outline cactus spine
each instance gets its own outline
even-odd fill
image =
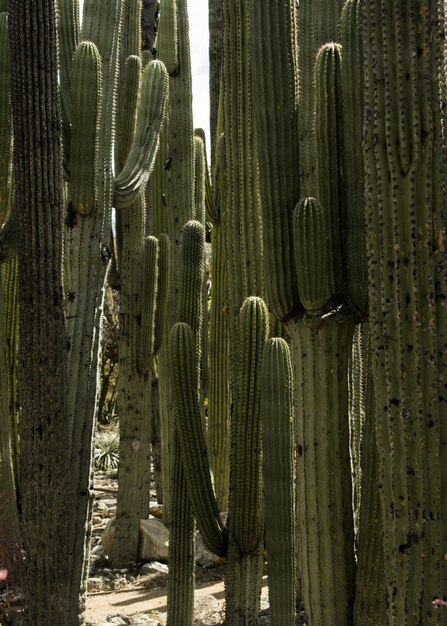
[[[445,390],[447,370],[443,348],[446,342],[446,310],[445,201],[442,115],[445,108],[444,30],[446,17],[444,3],[399,0],[391,5],[382,1],[365,0],[363,37],[369,53],[366,57],[365,92],[367,107],[365,147],[365,182],[371,343],[384,541],[385,578],[387,587],[388,625],[443,624],[446,618],[431,604],[441,589],[446,589],[446,501],[442,496],[446,487],[445,448],[447,439]]]

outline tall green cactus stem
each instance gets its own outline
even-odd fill
[[[184,323],[176,323],[170,332],[170,347],[175,410],[176,428],[178,434],[189,499],[191,500],[195,516],[203,538],[209,550],[221,556],[226,556],[227,545],[225,536],[212,486],[208,460],[207,448],[204,435],[203,420],[197,389],[198,385],[197,376],[197,350],[193,331],[190,326]]]
[[[71,135],[71,72],[73,56],[77,48],[79,41],[80,28],[79,19],[79,4],[78,0],[58,0],[58,8],[59,12],[58,27],[60,54],[59,58],[60,68],[60,92],[63,129],[64,171],[66,178],[69,179],[69,170]]]
[[[64,254],[65,273],[66,315],[68,374],[70,381],[67,400],[70,430],[69,440],[72,499],[75,514],[72,529],[72,569],[71,604],[77,607],[75,619],[83,624],[87,574],[87,557],[89,549],[89,531],[85,534],[91,514],[92,495],[90,489],[90,471],[92,436],[97,388],[97,372],[102,292],[110,254],[111,210],[113,197],[112,150],[114,143],[115,114],[118,67],[118,52],[120,36],[122,6],[120,1],[114,0],[106,4],[85,0],[82,27],[82,41],[91,41],[98,49],[102,62],[103,87],[102,92],[102,113],[99,132],[97,188],[95,192],[96,207],[86,215],[81,215],[69,204],[67,209]]]
[[[138,347],[137,366],[140,376],[145,375],[149,372],[151,361],[154,354],[155,310],[157,299],[158,276],[159,260],[158,239],[151,236],[144,240],[141,265],[142,279],[141,308],[141,319],[140,338]]]
[[[63,307],[61,265],[63,213],[61,124],[58,95],[57,34],[55,2],[40,0],[28,4],[13,0],[9,3],[11,67],[11,94],[14,134],[14,178],[20,193],[15,196],[20,237],[19,248],[19,307],[21,341],[19,370],[23,417],[21,436],[22,519],[27,560],[23,586],[26,608],[23,617],[25,626],[40,624],[69,626],[69,611],[71,562],[67,557],[71,550],[67,510],[73,511],[69,488],[67,441],[69,437],[66,397],[66,344]],[[44,536],[50,536],[52,541],[42,542]]]
[[[352,512],[351,474],[349,446],[348,397],[347,377],[348,364],[354,321],[340,311],[334,311],[322,317],[307,316],[288,326],[293,354],[296,382],[297,458],[299,546],[304,602],[309,622],[316,626],[351,626],[354,596],[354,538]]]
[[[192,113],[192,91],[187,0],[161,0],[158,45],[159,58],[166,64],[169,75],[170,104],[169,109],[169,122],[167,142],[168,148],[167,158],[164,164],[167,176],[166,185],[162,198],[167,217],[168,233],[171,243],[171,273],[169,301],[165,338],[168,338],[170,329],[176,321],[176,302],[180,296],[180,271],[179,254],[182,227],[193,217],[194,185],[193,136]],[[165,346],[161,346],[159,357],[160,385],[160,409],[163,470],[163,513],[166,520],[170,519],[170,461],[173,452],[169,450],[172,428],[169,422],[169,415],[172,410],[172,396],[169,385],[169,359],[166,342]]]
[[[297,9],[298,13],[299,50],[298,54],[299,64],[298,74],[300,95],[298,124],[299,128],[299,169],[300,197],[312,196],[319,198],[315,127],[314,115],[315,109],[315,96],[314,67],[317,52],[322,45],[331,41],[337,41],[337,29],[344,0],[301,0]]]
[[[447,412],[445,390],[447,382],[446,335],[447,258],[445,254],[445,166],[442,121],[446,104],[445,99],[444,30],[446,25],[445,4],[432,0],[425,2],[399,0],[391,4],[378,0],[365,0],[363,37],[366,49],[365,94],[366,109],[364,154],[371,341],[379,464],[379,479],[383,516],[385,574],[389,625],[443,624],[446,616],[431,604],[447,587],[446,535],[447,503],[444,497],[447,476],[445,460]]]
[[[14,533],[14,527],[18,528],[18,512],[16,506],[16,498],[19,482],[19,450],[17,365],[18,353],[18,271],[16,255],[18,238],[16,214],[12,213],[13,193],[13,174],[12,169],[13,141],[10,93],[10,58],[8,40],[8,14],[3,11],[0,15],[0,223],[4,240],[0,271],[1,291],[0,322],[3,328],[3,342],[1,355],[5,389],[7,394],[2,400],[2,446],[5,446],[0,458],[0,465],[8,467],[0,468],[0,473],[5,473],[5,488],[4,493],[6,512],[0,512],[4,521],[9,521],[7,527],[2,523],[6,536]],[[12,532],[7,531],[8,526]]]
[[[344,147],[341,78],[341,48],[339,44],[330,43],[322,46],[317,54],[315,68],[315,98],[316,102],[315,113],[317,159],[319,178],[319,198],[326,211],[329,233],[328,243],[329,291],[336,302],[346,302],[346,294],[347,263],[346,256],[346,216],[347,212],[344,179]]]
[[[359,524],[363,469],[362,454],[364,447],[364,433],[367,416],[367,412],[371,412],[371,407],[367,407],[367,390],[372,383],[367,380],[371,377],[368,369],[369,349],[369,342],[368,325],[365,321],[363,324],[357,324],[354,331],[349,369],[349,409],[350,441],[352,472],[353,502],[354,528],[357,537]],[[374,445],[367,442],[367,446]]]
[[[259,297],[250,297],[245,300],[238,315],[235,351],[234,392],[234,410],[231,426],[231,456],[229,510],[229,548],[225,583],[226,587],[226,618],[228,623],[237,626],[248,624],[258,624],[263,558],[264,514],[261,502],[262,486],[261,421],[260,414],[261,366],[264,344],[268,336],[268,312],[264,303]]]
[[[120,408],[120,465],[123,477],[119,482],[113,561],[117,566],[134,561],[137,557],[140,519],[147,516],[149,505],[150,462],[149,439],[150,423],[149,414],[151,385],[149,378],[149,366],[151,354],[140,354],[144,344],[140,340],[142,332],[149,336],[148,344],[154,342],[151,336],[153,322],[146,319],[153,317],[147,309],[155,305],[155,297],[149,304],[144,297],[143,283],[151,281],[153,290],[157,277],[146,275],[147,267],[146,249],[149,249],[153,240],[144,241],[146,220],[145,213],[145,183],[152,169],[167,104],[167,73],[161,61],[152,61],[144,70],[135,134],[124,168],[115,181],[115,199],[122,183],[121,191],[127,190],[123,199],[125,205],[138,192],[138,199],[127,208],[121,209],[120,223],[122,247],[120,269],[122,283],[120,297],[120,375],[118,387],[118,400]],[[153,258],[151,272],[155,273],[155,263]]]
[[[193,138],[194,144],[194,192],[194,219],[201,223],[205,223],[206,211],[206,180],[207,178],[206,165],[205,144],[204,139],[195,129]]]
[[[225,208],[222,213],[226,235],[226,255],[228,272],[232,279],[228,284],[228,301],[230,317],[230,333],[235,333],[236,318],[245,298],[249,296],[262,296],[264,287],[263,281],[262,250],[262,222],[260,218],[259,195],[256,182],[257,159],[255,149],[255,135],[253,126],[252,57],[250,45],[251,33],[247,16],[249,1],[235,3],[230,0],[223,0],[224,22],[223,83],[223,117],[225,121],[225,166],[226,188],[222,203]]]
[[[386,589],[386,582],[384,576],[383,541],[383,534],[378,469],[378,461],[375,422],[373,378],[370,374],[366,381],[367,389],[362,390],[360,396],[366,398],[366,406],[362,408],[366,413],[360,448],[362,473],[360,477],[354,476],[361,485],[358,492],[357,503],[354,499],[354,506],[358,506],[357,543],[356,592],[354,607],[354,624],[369,626],[386,626],[387,622]],[[366,369],[370,368],[370,361],[367,356],[366,361]],[[365,324],[356,327],[363,331]],[[360,466],[360,458],[355,465]]]
[[[170,569],[168,581],[167,604],[167,626],[177,626],[181,624],[185,626],[191,626],[193,622],[194,588],[195,575],[194,568],[194,519],[192,507],[186,492],[186,483],[185,472],[181,458],[180,443],[174,436],[171,448],[173,455],[171,474],[172,520],[169,539],[170,560],[169,561]]]
[[[342,88],[344,117],[343,118],[344,142],[344,174],[347,215],[346,241],[347,245],[347,286],[349,303],[363,316],[367,310],[367,269],[365,231],[364,198],[363,182],[364,176],[362,146],[361,138],[363,134],[363,49],[362,32],[358,25],[361,18],[363,0],[348,0],[344,3],[341,19],[340,36],[343,50],[342,67]]]
[[[329,296],[328,281],[329,283],[327,251],[328,233],[326,211],[315,198],[307,198],[300,201],[295,210],[293,220],[293,231],[295,242],[295,264],[298,282],[300,289],[302,303],[309,315],[321,315]]]
[[[168,156],[169,116],[168,112],[160,137],[160,144],[151,178],[151,183],[148,187],[148,204],[150,208],[148,231],[155,236],[157,236],[162,233],[169,233],[169,218],[167,210],[165,194],[166,188],[168,170],[170,163]]]
[[[224,135],[220,134],[214,167],[214,182],[212,192],[207,201],[207,216],[213,225],[211,233],[211,288],[210,319],[208,353],[209,374],[207,435],[211,470],[213,475],[215,492],[220,512],[228,510],[229,472],[229,456],[230,440],[229,431],[230,407],[228,329],[228,317],[226,313],[227,299],[227,276],[225,260],[225,240],[220,208],[221,199],[224,193],[225,185],[224,167],[225,157]]]
[[[209,55],[210,77],[210,130],[212,166],[213,174],[215,165],[215,154],[216,146],[221,130],[219,131],[219,105],[221,98],[222,70],[223,52],[223,39],[224,35],[223,22],[223,2],[220,0],[209,0],[208,5],[209,39]]]
[[[83,42],[77,48],[73,58],[71,78],[72,90],[72,129],[73,137],[77,140],[72,142],[70,160],[71,201],[75,211],[82,215],[86,215],[94,209],[97,202],[99,133],[101,116],[102,76],[102,62],[97,47],[91,42]]]
[[[6,329],[3,322],[5,314],[3,271],[0,275],[0,478],[1,482],[0,495],[0,532],[4,542],[3,555],[4,565],[11,573],[14,580],[14,568],[15,561],[14,556],[14,550],[9,550],[10,546],[20,545],[19,534],[19,517],[16,499],[16,492],[15,459],[17,452],[14,448],[14,432],[11,421],[12,415],[10,403],[10,391],[9,387],[10,379],[8,345]]]
[[[158,238],[159,245],[158,268],[158,274],[157,297],[155,311],[154,334],[154,342],[153,351],[156,356],[160,349],[162,342],[169,297],[170,269],[170,242],[169,237],[165,234],[160,234]]]
[[[174,455],[172,466],[171,485],[173,496],[171,513],[172,517],[170,536],[170,575],[173,581],[168,587],[168,626],[175,626],[180,623],[189,626],[193,623],[190,608],[193,604],[194,588],[194,549],[191,545],[191,537],[194,531],[194,520],[191,502],[197,503],[188,492],[188,480],[191,476],[190,465],[182,461],[182,446],[187,440],[181,438],[175,423],[171,423],[171,437],[170,448]],[[191,220],[183,228],[180,252],[179,277],[179,298],[176,309],[176,319],[191,326],[194,339],[195,352],[192,365],[194,372],[191,374],[194,388],[189,390],[192,399],[199,404],[200,392],[199,385],[200,377],[202,313],[203,302],[202,291],[204,268],[204,226],[198,222]],[[169,383],[173,397],[172,406],[174,420],[179,408],[176,404],[178,397],[174,385],[175,379],[171,372]],[[201,520],[204,521],[203,509],[200,509]],[[206,460],[202,459],[202,467]],[[172,359],[169,364],[173,366]],[[167,347],[171,348],[170,342]]]
[[[10,208],[11,179],[12,171],[12,150],[13,146],[12,137],[10,93],[9,83],[10,79],[10,63],[8,41],[8,13],[0,13],[0,125],[0,225],[3,225]]]
[[[260,407],[262,419],[263,437],[263,463],[266,539],[270,609],[271,626],[294,626],[295,622],[296,588],[296,563],[295,476],[293,385],[293,376],[289,347],[283,338],[271,338],[266,343],[262,362]]]
[[[258,140],[259,168],[259,181],[264,227],[264,259],[266,271],[266,290],[269,306],[280,320],[285,320],[294,312],[299,302],[293,257],[292,224],[293,211],[299,198],[298,171],[297,87],[296,80],[297,59],[295,26],[296,22],[296,2],[282,2],[278,6],[264,2],[253,2],[249,13],[252,24],[253,99],[255,104],[253,111]],[[269,43],[269,54],[265,49],[266,39]]]
[[[153,277],[145,276],[144,249],[144,196],[140,194],[139,202],[126,209],[122,209],[121,225],[124,230],[121,265],[120,320],[118,402],[120,418],[120,475],[126,478],[119,480],[113,554],[112,560],[115,566],[124,566],[137,559],[140,519],[147,517],[149,508],[150,464],[149,436],[150,426],[149,410],[150,404],[150,382],[147,368],[140,370],[141,362],[140,357],[141,326],[134,321],[142,318],[142,280],[152,281]]]
[[[209,174],[207,164],[205,142],[205,135],[203,129],[194,129],[194,218],[199,222],[205,226],[206,222],[206,214],[207,194],[210,190]],[[200,365],[200,382],[203,398],[207,397],[208,385],[208,352],[209,330],[208,295],[208,278],[207,273],[205,270],[203,276],[202,292],[203,304],[202,309],[203,319],[202,323],[201,350],[202,357]]]
[[[208,357],[209,361],[208,420],[208,426],[207,435],[211,469],[214,479],[214,484],[219,511],[228,511],[229,472],[229,459],[230,439],[229,432],[230,410],[228,348],[228,333],[227,316],[225,312],[227,275],[224,259],[224,235],[221,221],[213,225],[211,236],[212,251],[211,264],[211,286],[212,292],[210,310],[210,333]]]

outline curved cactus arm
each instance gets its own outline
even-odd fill
[[[296,3],[292,0],[277,4],[269,2],[253,2],[251,12],[253,79],[253,122],[256,128],[259,165],[259,184],[263,216],[263,248],[267,299],[269,307],[281,321],[294,313],[299,303],[299,299],[293,260],[292,219],[293,211],[299,198],[298,169],[298,130],[297,123],[298,91],[296,79],[297,65],[296,32]],[[268,40],[269,51],[264,50]]]
[[[221,556],[226,556],[227,545],[226,536],[220,519],[219,512],[212,485],[206,444],[203,429],[203,423],[197,390],[197,362],[195,341],[193,332],[189,325],[182,323],[178,323],[173,326],[170,335],[170,347],[176,428],[178,434],[188,493],[201,534],[207,546],[212,552]]]
[[[296,544],[294,452],[293,377],[289,347],[283,338],[273,338],[266,341],[262,362],[260,407],[263,431],[263,463],[266,539],[271,625],[276,626],[295,626],[296,585]]]
[[[327,246],[328,232],[326,220],[326,212],[315,198],[306,198],[299,202],[294,213],[293,224],[295,244],[295,260],[298,285],[303,305],[309,314],[321,314],[324,306],[329,297],[328,282],[328,271]]]
[[[70,170],[71,180],[71,200],[74,210],[83,215],[88,215],[95,207],[97,202],[99,134],[102,106],[101,102],[102,92],[102,62],[96,45],[91,42],[83,42],[78,47],[73,58],[71,77],[71,104],[72,132],[77,141],[72,141],[71,150]]]
[[[150,236],[145,239],[142,254],[142,271],[141,316],[140,339],[138,343],[137,368],[140,376],[144,376],[149,371],[151,360],[153,356],[155,321],[155,310],[157,298],[158,270],[158,264],[159,248],[157,238]]]
[[[117,152],[116,163],[117,173],[121,172],[130,152],[135,134],[136,121],[137,117],[136,114],[140,98],[140,88],[142,65],[140,58],[134,54],[126,58],[124,66],[124,79],[122,89],[123,94],[122,97],[120,113],[120,123],[117,130]]]
[[[328,225],[329,271],[329,282],[330,294],[338,302],[345,302],[347,293],[346,282],[347,278],[346,237],[346,200],[344,178],[345,165],[344,160],[343,116],[341,82],[341,45],[333,43],[322,45],[317,54],[315,68],[315,97],[316,101],[315,116],[317,156],[319,181],[319,199],[326,211]]]
[[[122,208],[129,206],[135,199],[148,180],[154,161],[158,147],[161,129],[166,114],[168,98],[168,78],[165,66],[159,61],[153,61],[145,69],[142,82],[140,103],[134,139],[126,162],[121,172],[115,180],[115,207]]]

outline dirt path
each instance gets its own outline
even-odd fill
[[[166,585],[151,589],[145,588],[139,588],[89,594],[87,601],[87,622],[92,625],[106,622],[107,616],[117,614],[130,617],[143,613],[159,621],[162,625],[165,621],[167,608]],[[205,581],[196,583],[195,600],[197,621],[205,625],[207,620],[206,609],[207,604],[212,614],[220,613],[223,622],[224,596],[224,582]],[[265,602],[268,596],[266,576],[263,580],[262,598]],[[216,624],[222,622],[211,621],[210,624]]]

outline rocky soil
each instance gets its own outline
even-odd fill
[[[96,472],[90,569],[88,585],[87,614],[88,626],[105,626],[109,624],[139,626],[158,626],[166,624],[167,610],[166,596],[167,588],[168,564],[158,561],[136,563],[132,569],[112,569],[102,547],[101,540],[105,527],[116,511],[116,496],[117,486],[116,473]],[[213,626],[224,623],[224,589],[223,582],[224,566],[209,568],[196,566],[195,622],[196,626]],[[155,500],[155,493],[151,493],[151,511],[154,517],[159,517],[160,511]],[[266,591],[263,604],[266,610],[268,604]]]

